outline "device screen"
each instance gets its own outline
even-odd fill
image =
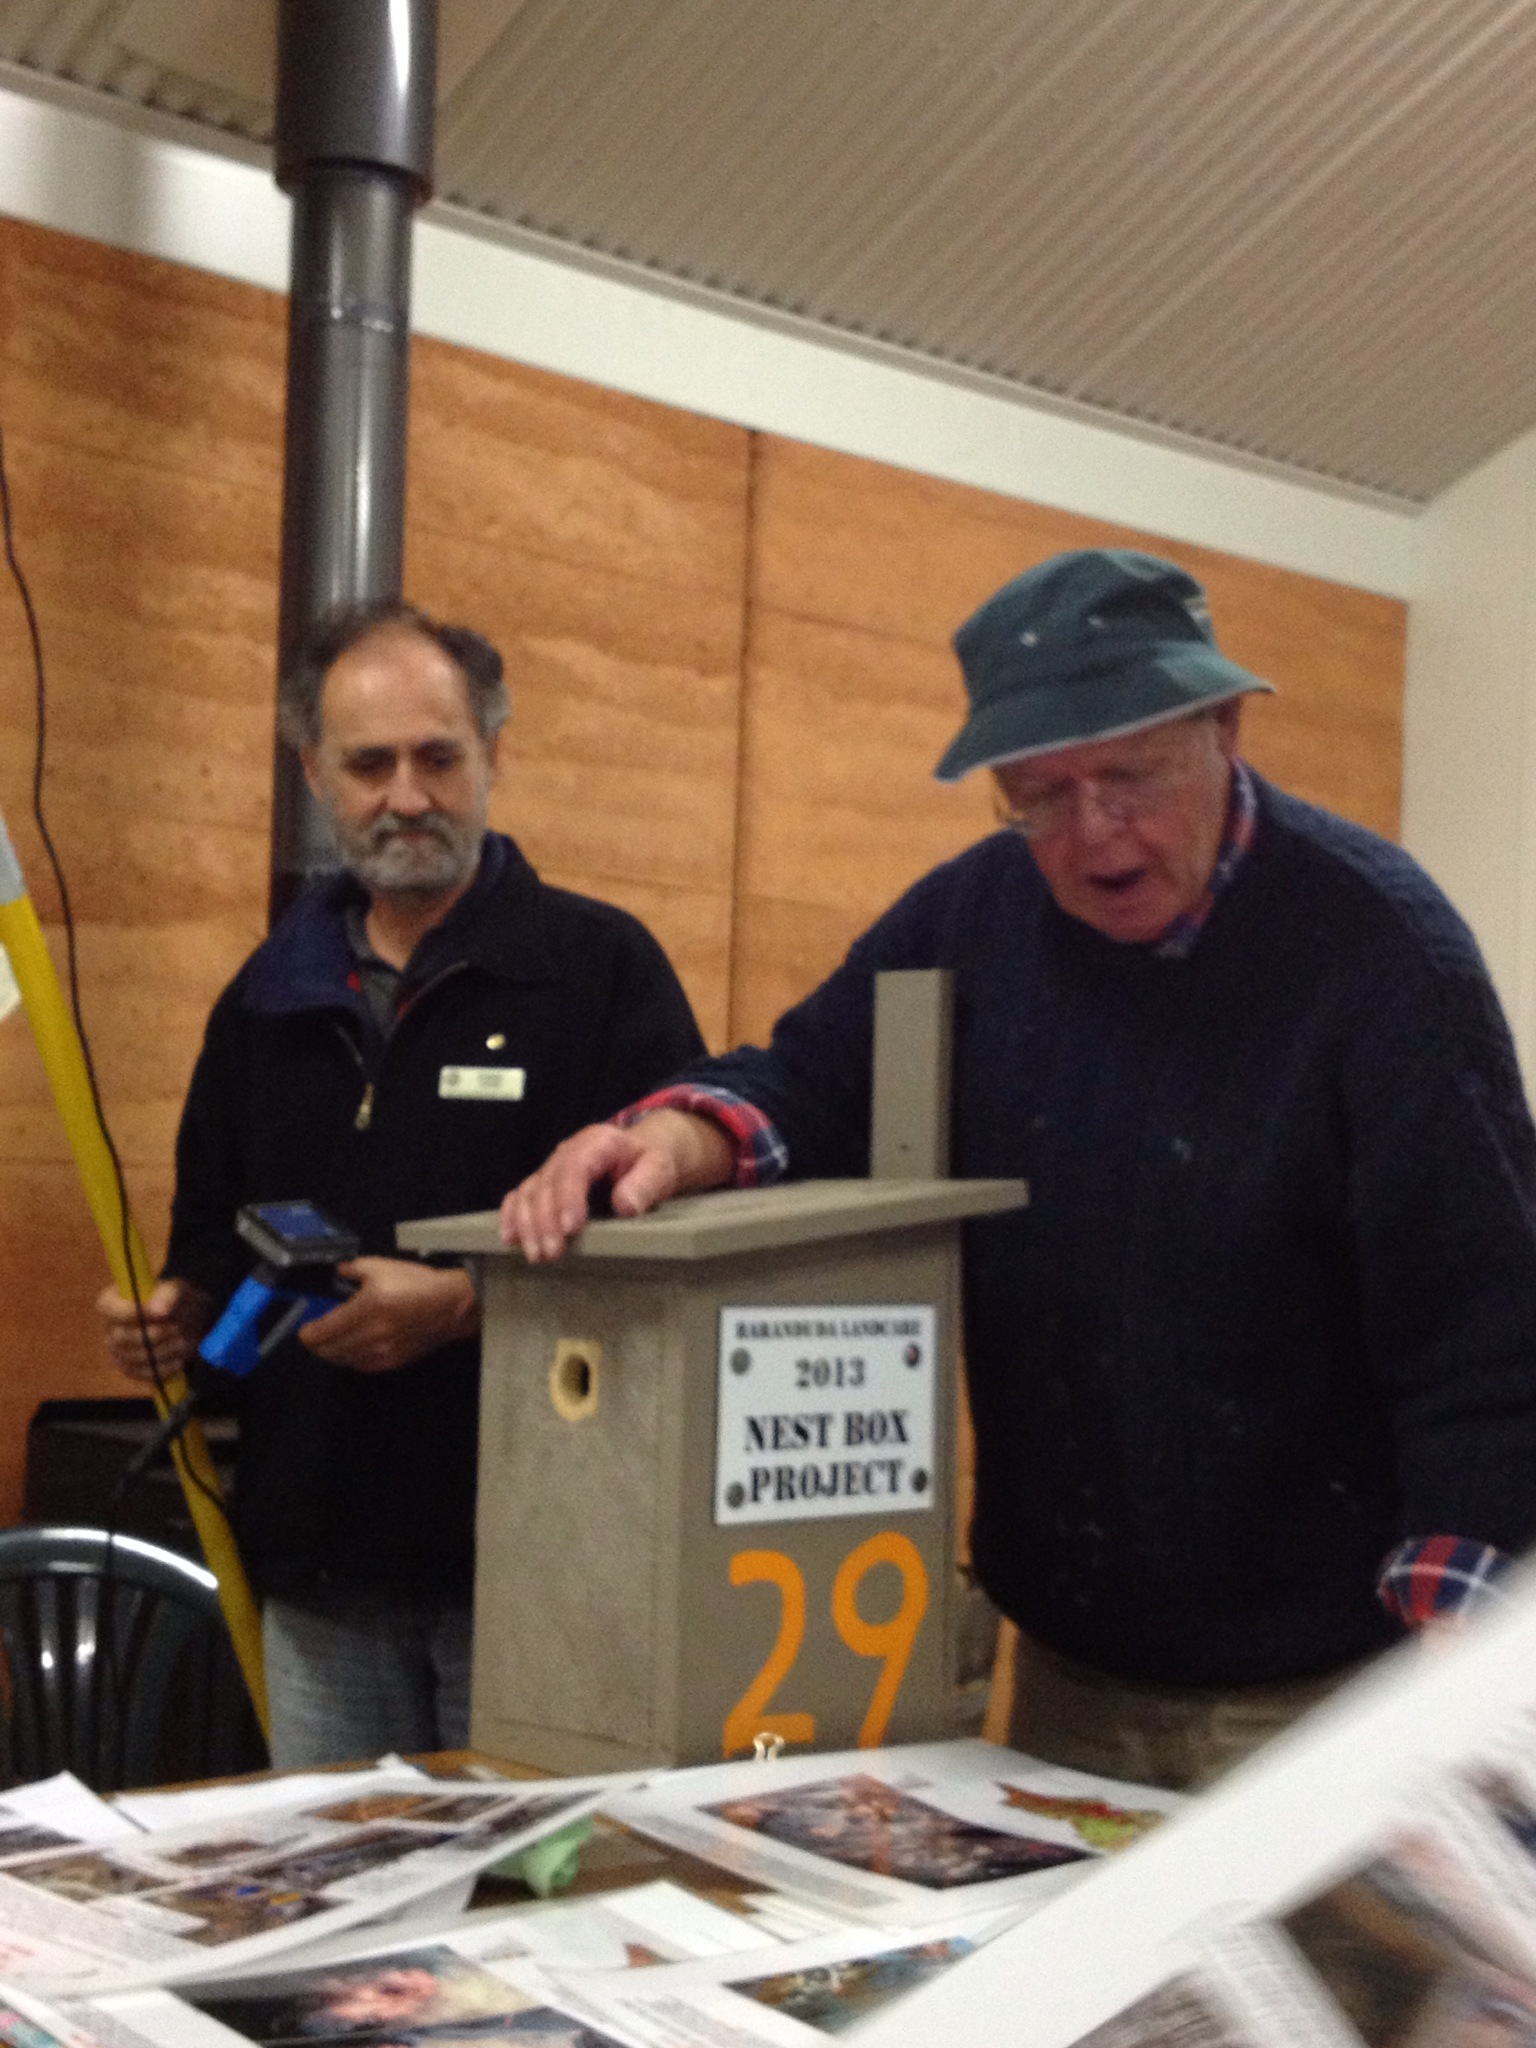
[[[296,1200],[249,1204],[240,1211],[236,1224],[241,1235],[266,1257],[282,1265],[322,1264],[355,1257],[360,1245],[355,1233],[330,1218],[311,1201]]]

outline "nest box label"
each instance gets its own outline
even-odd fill
[[[933,1305],[890,1304],[800,1307],[779,1305],[724,1307],[720,1313],[714,1520],[720,1526],[927,1510],[933,1506],[936,1317]]]

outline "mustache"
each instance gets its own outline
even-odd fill
[[[439,811],[431,811],[409,817],[389,812],[382,814],[367,827],[367,843],[370,850],[378,850],[404,834],[422,834],[435,838],[444,845],[453,846],[456,841],[456,821],[447,814]]]

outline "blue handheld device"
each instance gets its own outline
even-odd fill
[[[257,1265],[232,1296],[222,1316],[201,1343],[198,1354],[212,1367],[240,1376],[246,1375],[296,1330],[339,1305],[353,1289],[336,1275],[336,1264],[358,1256],[361,1246],[355,1233],[331,1219],[312,1202],[299,1200],[245,1205],[236,1216],[236,1231],[258,1253]],[[274,1307],[281,1312],[266,1321]]]

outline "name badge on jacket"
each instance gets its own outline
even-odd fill
[[[522,1067],[490,1066],[445,1066],[440,1069],[438,1095],[445,1099],[521,1101],[524,1095],[526,1075]]]

